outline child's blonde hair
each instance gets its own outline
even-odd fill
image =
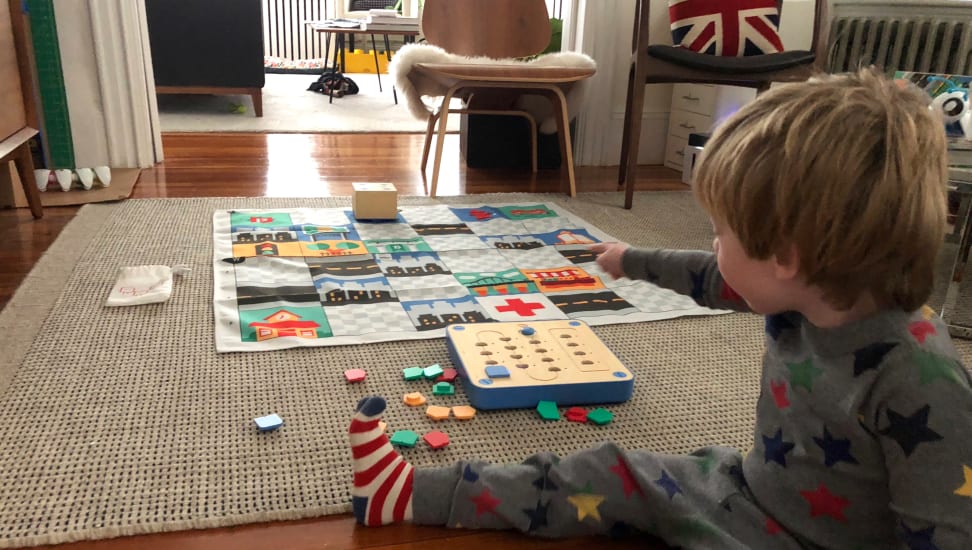
[[[695,196],[716,221],[726,224],[737,236],[751,258],[787,257],[795,249],[804,281],[823,290],[826,301],[839,308],[848,308],[865,292],[870,292],[883,307],[899,307],[909,311],[920,308],[932,291],[935,260],[945,234],[947,165],[945,133],[942,118],[929,110],[929,97],[913,86],[900,85],[871,69],[852,74],[819,76],[806,82],[774,87],[726,121],[708,141],[696,175]]]

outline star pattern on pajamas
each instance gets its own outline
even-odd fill
[[[654,481],[655,484],[663,488],[667,493],[669,500],[673,499],[676,494],[682,493],[681,489],[674,478],[670,477],[666,470],[662,470],[662,475],[659,479]]]
[[[886,413],[889,424],[886,428],[880,429],[879,433],[895,440],[899,445],[906,456],[910,456],[921,443],[937,441],[942,439],[941,435],[928,427],[928,418],[930,410],[930,406],[926,404],[908,417],[888,407]]]
[[[972,498],[972,468],[966,465],[962,465],[962,467],[964,478],[964,484],[954,491],[954,494],[961,496]]]
[[[943,379],[955,383],[961,383],[961,377],[953,364],[944,358],[936,354],[923,350],[916,350],[913,354],[913,358],[919,369],[920,379],[920,384],[925,385],[933,382],[939,379]]]
[[[476,496],[469,499],[476,505],[476,515],[479,516],[485,513],[495,513],[495,508],[502,502],[493,496],[488,488],[483,488],[483,490]]]
[[[869,370],[877,369],[884,359],[887,354],[897,346],[897,343],[877,342],[863,348],[859,349],[854,352],[854,376],[857,377]]]
[[[567,501],[577,508],[577,517],[578,521],[582,521],[589,516],[600,522],[601,518],[600,513],[598,508],[605,499],[605,496],[591,493],[578,493],[567,497]]]
[[[609,469],[621,479],[623,492],[626,498],[630,497],[632,493],[643,494],[641,487],[638,484],[631,472],[627,464],[621,456],[618,455],[617,462]]]
[[[832,494],[824,484],[820,483],[816,490],[808,490],[800,491],[801,496],[810,504],[810,516],[814,518],[825,515],[842,522],[846,522],[847,520],[843,512],[844,508],[849,505],[849,501],[842,497]]]
[[[850,454],[850,449],[851,443],[849,439],[835,439],[829,431],[825,425],[822,438],[815,437],[813,438],[817,445],[825,452],[825,465],[829,468],[842,461],[857,465],[858,461]]]
[[[763,443],[765,448],[764,455],[764,459],[765,463],[773,461],[786,468],[786,454],[794,448],[795,444],[783,440],[782,429],[778,429],[773,437],[762,436]]]
[[[790,383],[795,388],[801,385],[808,392],[812,392],[814,382],[816,378],[823,374],[823,370],[814,366],[813,362],[810,358],[798,363],[786,363],[786,367],[790,372]]]

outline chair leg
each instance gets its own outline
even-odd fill
[[[632,77],[632,85],[629,89],[630,100],[626,102],[628,106],[627,110],[630,114],[630,118],[623,140],[627,142],[627,155],[619,169],[624,171],[625,196],[624,209],[631,209],[633,204],[633,195],[636,182],[636,172],[642,122],[642,114],[644,107],[645,83],[645,75],[633,68]]]
[[[439,110],[438,135],[435,150],[435,155],[433,167],[432,181],[430,187],[430,197],[436,197],[441,161],[445,138],[450,104],[455,90],[451,89],[444,94],[442,103],[443,107]]]
[[[29,207],[34,218],[39,219],[43,217],[43,209],[38,189],[34,182],[33,163],[31,156],[29,142],[21,145],[14,154],[13,160],[25,194]]]
[[[631,123],[632,114],[631,105],[633,97],[634,68],[633,65],[629,69],[629,75],[627,83],[627,88],[624,120],[623,124],[622,135],[621,153],[618,174],[618,190],[622,189],[626,180],[626,169],[629,150],[629,139],[628,135]]]
[[[538,130],[536,121],[534,117],[528,113],[524,113],[524,116],[528,121],[530,125],[531,135],[531,152],[532,172],[535,174],[538,170]]]
[[[254,112],[256,117],[263,117],[262,89],[257,89],[251,92],[251,97],[254,108]]]
[[[572,198],[576,196],[576,187],[573,154],[572,153],[572,143],[569,124],[569,117],[566,98],[559,87],[551,88],[554,107],[559,113],[556,118],[560,140],[562,162],[566,164],[568,173],[569,193]]]
[[[439,116],[439,112],[434,113],[430,113],[427,125],[421,165],[421,172],[424,176],[426,172],[426,167],[429,155],[435,124]]]

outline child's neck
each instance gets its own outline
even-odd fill
[[[822,299],[814,300],[798,310],[812,324],[819,328],[836,328],[868,317],[881,310],[871,294],[865,293],[848,309],[838,309]]]

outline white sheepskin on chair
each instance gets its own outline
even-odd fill
[[[448,89],[435,83],[428,83],[429,89],[416,89],[408,75],[415,64],[427,63],[442,64],[521,65],[536,67],[596,68],[596,62],[590,57],[584,54],[575,52],[556,52],[542,55],[527,61],[515,59],[496,59],[485,57],[471,57],[452,54],[439,47],[426,44],[410,44],[402,47],[394,56],[389,65],[389,73],[393,77],[396,87],[406,99],[406,103],[413,116],[421,120],[426,120],[439,105],[427,103],[422,96],[439,99]],[[539,123],[539,131],[546,134],[556,133],[557,129],[553,108],[547,99],[533,95],[523,95],[519,101],[517,108],[531,113]],[[571,119],[575,117],[580,107],[589,79],[584,79],[572,85],[566,93],[568,112]]]

